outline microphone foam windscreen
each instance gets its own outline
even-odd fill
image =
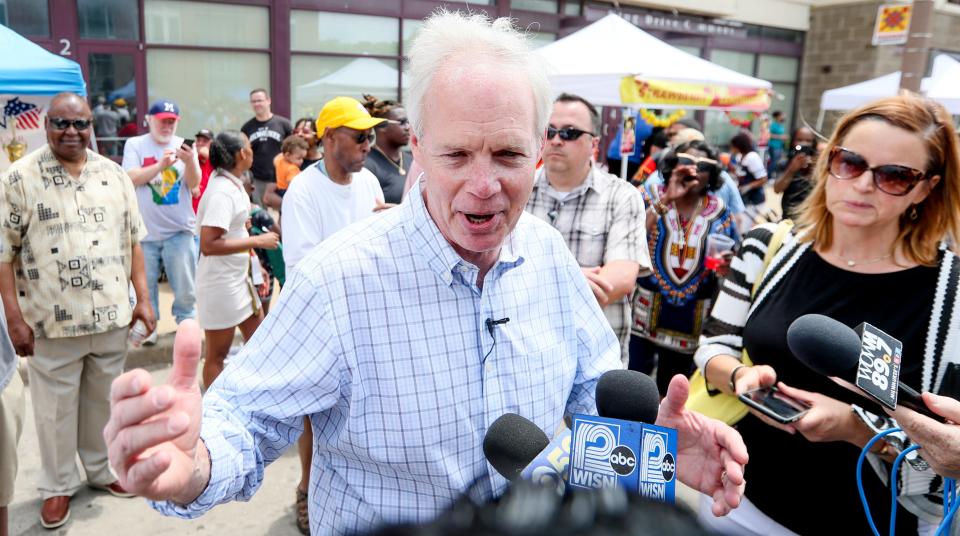
[[[795,319],[787,330],[787,342],[790,349],[797,358],[815,371],[826,376],[836,376],[848,380],[859,361],[861,340],[855,331],[846,325],[827,316],[816,314],[808,314]]]
[[[483,445],[484,454],[490,464],[502,475],[509,480],[517,479],[524,468],[549,444],[549,438],[535,423],[519,415],[512,413],[506,413],[493,422],[485,434]]]
[[[647,375],[637,371],[627,370],[611,370],[601,375],[596,388],[596,400],[599,416],[652,424],[656,421],[660,400],[660,394],[655,381]]]

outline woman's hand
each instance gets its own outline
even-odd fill
[[[800,419],[788,426],[799,432],[808,440],[812,442],[823,442],[846,441],[861,447],[868,438],[865,426],[854,416],[849,404],[821,394],[794,388],[780,382],[777,387],[785,395],[805,403],[809,405],[811,409]]]
[[[695,165],[677,165],[672,172],[662,199],[663,203],[670,203],[684,197],[693,188],[697,185],[697,173]]]
[[[279,244],[279,238],[277,234],[272,232],[267,232],[253,237],[257,248],[272,250],[277,248]]]
[[[735,394],[739,395],[758,388],[770,386],[775,384],[777,377],[776,372],[770,365],[756,365],[752,366],[746,366],[736,371],[734,380]]]

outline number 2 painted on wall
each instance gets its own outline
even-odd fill
[[[71,43],[69,39],[63,38],[58,41],[62,46],[60,53],[60,55],[65,56],[71,56],[72,54],[71,47]]]

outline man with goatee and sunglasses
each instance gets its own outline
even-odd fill
[[[146,233],[131,180],[119,165],[88,149],[92,128],[92,114],[84,98],[66,92],[52,98],[45,122],[48,144],[15,162],[0,178],[0,287],[9,335],[17,354],[28,358],[29,384],[36,423],[42,468],[39,489],[42,498],[41,525],[52,529],[68,522],[71,496],[82,486],[75,460],[78,454],[89,486],[122,497],[133,496],[118,484],[108,464],[107,449],[101,433],[109,418],[110,383],[124,370],[129,325],[140,320],[148,333],[155,329],[154,313],[149,300],[141,241]],[[138,303],[131,308],[127,289],[132,281]]]
[[[537,174],[526,210],[548,222],[560,232],[578,263],[621,344],[621,359],[625,367],[627,362],[631,319],[629,299],[635,287],[638,273],[649,271],[651,264],[646,240],[643,200],[638,190],[628,183],[595,167],[592,158],[598,145],[599,116],[595,108],[582,97],[562,93],[554,102],[543,150],[543,165]]]

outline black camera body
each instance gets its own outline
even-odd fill
[[[800,154],[804,154],[812,158],[816,156],[816,148],[814,145],[804,144],[797,144],[792,147],[789,153],[788,159],[792,159],[795,155]]]

